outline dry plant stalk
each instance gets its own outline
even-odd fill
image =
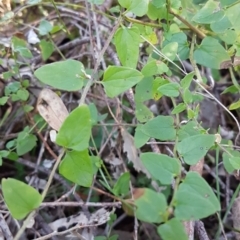
[[[236,198],[233,204],[232,209],[232,215],[233,223],[233,227],[237,229],[240,229],[240,196]],[[236,239],[236,240],[240,240],[240,233],[235,232],[237,233],[235,233]]]

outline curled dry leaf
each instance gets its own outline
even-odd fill
[[[40,93],[38,98],[37,105],[37,109],[39,113],[51,127],[57,131],[59,131],[60,128],[62,124],[69,114],[67,109],[66,107],[59,96],[51,90],[49,89],[43,89]]]
[[[140,171],[146,174],[147,177],[150,178],[150,175],[146,168],[143,165],[139,157],[138,151],[137,150],[134,144],[134,140],[132,136],[123,128],[121,128],[121,133],[123,141],[123,152],[126,152],[129,162],[130,160],[133,164],[133,168],[134,166],[135,170]]]

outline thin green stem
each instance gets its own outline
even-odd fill
[[[131,18],[126,16],[127,15],[122,15],[123,19],[124,19],[132,23],[136,23],[139,24],[146,26],[154,27],[158,28],[163,26],[161,24],[157,24],[143,21]]]
[[[202,39],[206,37],[206,35],[197,28],[194,26],[181,16],[176,13],[171,7],[171,3],[170,0],[167,0],[167,8],[169,13],[173,15],[177,18],[184,24],[190,28],[190,30],[192,30],[196,35],[197,33],[198,37]]]
[[[52,182],[54,175],[61,160],[65,152],[63,149],[56,161],[48,179],[48,181],[45,187],[43,192],[42,193],[42,201],[43,201]],[[26,219],[23,224],[14,238],[14,240],[18,240],[21,236],[29,224],[29,223],[34,216],[36,212],[35,210],[31,212]]]
[[[230,209],[231,209],[234,202],[234,201],[238,195],[240,191],[240,185],[239,183],[234,193],[228,206],[227,205],[227,209],[224,216],[222,220],[223,224],[225,222],[228,215],[230,211]],[[220,229],[219,229],[216,234],[215,237],[215,239],[219,239],[220,233]]]

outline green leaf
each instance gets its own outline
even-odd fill
[[[130,176],[129,172],[124,172],[126,173],[123,173],[117,181],[115,185],[114,186],[113,190],[112,190],[115,195],[117,196],[126,195],[129,191]]]
[[[48,41],[44,40],[41,40],[40,44],[41,54],[44,61],[48,59],[50,57],[54,50],[54,47],[52,43]]]
[[[129,67],[132,68],[136,68],[138,60],[139,54],[139,50],[140,36],[139,29],[136,27],[129,28],[123,27],[125,28],[119,28],[116,32],[114,37],[114,41],[115,43],[118,56],[123,66]]]
[[[232,172],[236,169],[237,170],[239,170],[235,168],[230,161],[231,156],[228,153],[224,152],[223,155],[223,163],[224,167],[229,174],[234,173]],[[228,150],[228,151],[231,155],[235,157],[240,158],[240,152],[231,150]]]
[[[145,122],[146,122],[154,117],[153,112],[144,104],[140,102],[136,102],[136,110],[135,112],[137,120],[142,123]]]
[[[150,1],[148,6],[148,10],[147,15],[151,20],[157,20],[157,19],[159,20],[166,19],[170,17],[168,14],[167,7],[166,8],[166,3],[161,7],[157,7],[153,4],[154,3]]]
[[[169,71],[169,69],[166,64],[161,61],[156,60],[152,60],[148,62],[143,68],[141,72],[142,72],[142,73],[145,77],[149,77],[154,75],[158,75],[159,73],[159,75]]]
[[[202,42],[200,46],[195,50],[194,54],[194,58],[198,64],[200,64],[207,67],[215,69],[220,69],[221,67],[221,63],[225,61],[229,61],[231,60],[227,52],[219,42],[215,39],[211,37],[205,37]]]
[[[18,133],[17,142],[17,153],[19,156],[23,155],[28,152],[32,150],[36,145],[36,143],[37,139],[35,135],[29,134],[29,133],[25,131]]]
[[[222,33],[226,31],[226,30],[231,28],[232,26],[232,25],[227,16],[225,15],[222,19],[216,22],[211,23],[211,25],[210,26],[213,31],[217,33]]]
[[[27,47],[27,43],[22,39],[18,38],[14,36],[14,38],[13,36],[11,40],[12,42],[12,47],[13,51],[19,53],[20,55],[20,56],[28,58],[32,58],[33,57],[31,52]]]
[[[175,139],[176,135],[176,131],[174,127],[174,120],[172,117],[168,116],[159,116],[150,120],[145,124],[141,127],[141,131],[146,135],[160,140],[171,140]]]
[[[174,213],[177,218],[181,220],[196,220],[207,217],[213,214],[221,209],[220,204],[217,198],[208,184],[198,173],[194,172],[188,172],[186,177],[179,187],[176,194],[175,205],[175,209]]]
[[[240,157],[230,157],[229,160],[230,164],[232,165],[234,169],[239,170],[240,168]]]
[[[2,158],[6,158],[9,154],[10,152],[5,150],[1,150],[0,153],[0,166],[2,166]]]
[[[151,175],[153,179],[158,180],[162,183],[162,184],[167,185],[172,183],[174,177],[180,174],[181,169],[181,165],[179,160],[175,158],[172,158],[168,156],[163,154],[149,153],[144,153],[140,155],[140,158],[144,166]]]
[[[2,97],[0,99],[0,106],[1,106],[5,105],[8,100],[8,97],[6,96]]]
[[[178,44],[178,48],[177,53],[179,56],[181,60],[185,60],[185,59],[189,58],[189,53],[190,49],[189,48],[189,43],[188,43],[186,34],[182,32],[178,32],[174,34],[172,34],[170,38],[165,40],[163,44],[163,46],[167,45],[167,44],[176,42]]]
[[[238,89],[235,85],[231,85],[233,86],[230,86],[226,88],[225,89],[221,94],[232,93],[236,93],[240,91],[240,89]]]
[[[183,112],[185,109],[186,111],[186,104],[185,103],[181,103],[179,104],[175,107],[174,108],[171,113],[172,114],[177,114]]]
[[[38,28],[40,36],[41,35],[45,35],[49,33],[50,31],[51,33],[52,28],[53,28],[50,22],[46,20],[42,20],[40,23]]]
[[[130,4],[131,4],[131,0],[118,0],[119,4],[123,7],[125,8],[129,8]]]
[[[240,27],[238,21],[240,17],[240,13],[239,9],[240,5],[238,2],[238,4],[234,4],[233,6],[227,8],[225,12],[225,13],[232,25],[235,30],[238,31],[240,30]]]
[[[178,50],[178,43],[176,42],[172,42],[170,43],[163,47],[165,48],[162,49],[162,52],[167,58],[168,61],[169,59],[173,61],[176,57]]]
[[[201,8],[193,18],[192,21],[194,21],[198,23],[207,24],[208,24],[221,20],[224,16],[224,11],[220,9],[219,4],[220,3],[212,0],[208,0],[207,2],[202,9]]]
[[[22,88],[17,91],[17,95],[19,98],[20,99],[23,101],[27,101],[27,100],[29,96],[29,92],[24,88]]]
[[[160,93],[166,96],[171,97],[178,97],[180,93],[179,94],[180,85],[177,83],[167,83],[169,84],[165,84],[159,87],[158,90]]]
[[[15,179],[9,178],[7,179],[3,178],[2,181],[2,188],[4,199],[5,202],[11,214],[14,218],[19,220],[22,219],[32,211],[35,209],[37,209],[40,205],[42,201],[42,197],[37,190],[26,184],[22,182]]]
[[[40,81],[53,87],[59,89],[67,91],[77,91],[81,89],[82,89],[83,84],[83,80],[86,79],[84,67],[82,63],[78,61],[69,59],[71,60],[67,60],[44,65],[35,71],[34,74]]]
[[[190,90],[189,89],[185,89],[182,96],[183,100],[185,104],[189,104],[193,102],[193,98],[194,96]]]
[[[73,110],[65,120],[62,125],[57,135],[56,142],[58,145],[78,151],[81,151],[87,148],[89,144],[89,140],[91,135],[91,122],[90,111],[87,105],[82,105]]]
[[[163,240],[171,240],[175,239],[180,240],[188,240],[188,237],[185,230],[184,226],[182,222],[175,218],[172,218],[172,219],[163,224],[159,226],[157,230],[159,234]]]
[[[9,154],[6,158],[10,160],[14,161],[18,160],[19,157],[17,153],[13,152],[9,152]]]
[[[188,123],[187,121],[187,124],[180,126],[180,128],[177,133],[179,140],[179,141],[183,141],[182,140],[191,136],[200,134],[201,132],[198,126],[198,123],[197,123],[193,121],[189,121]]]
[[[135,128],[134,143],[137,148],[138,148],[142,147],[149,139],[150,137],[144,133],[142,129],[143,129],[144,125],[138,124],[136,130]]]
[[[240,100],[236,101],[238,102],[230,103],[232,104],[228,107],[230,111],[231,110],[232,110],[240,108]]]
[[[166,5],[166,0],[152,0],[152,4],[156,7],[158,8],[163,7]]]
[[[189,88],[193,79],[193,77],[195,74],[195,72],[190,72],[192,73],[188,73],[180,82],[181,87],[184,89],[184,90]]]
[[[190,165],[196,164],[201,158],[205,156],[209,149],[214,145],[215,139],[215,135],[211,135],[209,134],[205,135],[199,134],[200,135],[196,135],[188,137],[184,139],[179,143],[177,145],[177,150],[186,163]]]
[[[237,39],[237,35],[236,31],[231,29],[228,29],[226,30],[222,33],[219,35],[220,39],[224,41],[225,43],[230,44],[234,44]]]
[[[152,99],[153,91],[153,81],[154,81],[153,77],[145,77],[136,85],[135,89],[135,93],[134,98],[135,102],[143,102]]]
[[[145,222],[156,223],[161,223],[163,220],[163,216],[165,212],[167,209],[167,203],[165,197],[162,193],[157,193],[154,191],[150,189],[144,188],[146,189],[140,189],[139,198],[135,200],[135,206],[137,207],[136,212],[136,217],[140,220]]]
[[[102,83],[106,92],[107,96],[113,98],[129,89],[142,80],[143,76],[139,71],[130,68],[117,66],[109,66],[105,72],[104,71],[104,75]]]
[[[153,94],[152,98],[156,100],[160,99],[163,96],[158,90],[159,87],[165,84],[168,84],[169,82],[168,80],[160,77],[158,77],[154,79],[153,84]]]
[[[93,168],[91,159],[88,153],[88,149],[83,151],[73,151],[67,152],[61,163],[59,167],[59,171],[61,175],[62,175],[67,179],[81,186],[88,187],[90,187],[92,183],[93,179]]]
[[[137,16],[140,17],[146,14],[148,10],[148,6],[149,0],[131,0],[131,4],[130,5],[127,9],[133,13]]]

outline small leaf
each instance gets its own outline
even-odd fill
[[[159,87],[158,90],[160,93],[166,96],[171,97],[178,97],[180,93],[179,92],[180,85],[177,83],[167,83],[169,84],[165,84]]]
[[[196,220],[207,217],[213,214],[221,209],[220,204],[217,198],[208,184],[198,173],[194,172],[188,172],[186,177],[179,187],[176,194],[175,205],[175,209],[174,213],[176,217],[181,220]]]
[[[232,150],[228,150],[228,152],[232,155],[227,154],[229,153],[224,152],[223,155],[223,163],[224,167],[229,174],[233,173],[234,170],[238,170],[238,168],[235,168],[232,164],[230,160],[230,159],[232,156],[238,158],[239,160],[240,156],[240,152]]]
[[[2,97],[0,99],[0,105],[6,105],[4,104],[8,101],[8,97],[6,96]]]
[[[167,211],[167,203],[165,197],[162,193],[157,193],[150,189],[145,188],[143,189],[137,189],[137,193],[133,193],[139,196],[136,198],[135,196],[135,204],[137,208],[136,211],[136,217],[140,220],[145,222],[156,223],[161,223],[163,220],[163,214],[164,216],[166,209]]]
[[[162,239],[165,240],[175,239],[182,240],[188,240],[188,237],[185,230],[184,226],[182,222],[175,218],[172,218],[172,219],[163,224],[159,226],[157,230]]]
[[[48,41],[44,40],[41,40],[40,44],[41,54],[44,61],[48,59],[50,57],[54,50],[54,47],[52,43]]]
[[[196,135],[188,137],[184,139],[179,143],[177,145],[177,150],[182,157],[183,157],[185,162],[190,165],[196,164],[201,158],[205,156],[209,149],[214,145],[215,139],[215,135],[205,135],[199,134],[201,135]]]
[[[102,83],[106,92],[107,96],[112,98],[124,92],[129,89],[142,80],[143,76],[140,72],[134,69],[129,68],[125,67],[113,66],[109,66],[105,72],[104,73],[103,81]]]
[[[134,143],[137,148],[138,148],[142,147],[149,139],[150,137],[144,133],[142,129],[143,129],[144,125],[138,124],[136,130],[135,128]]]
[[[141,103],[148,100],[152,99],[153,91],[153,81],[154,81],[153,77],[145,77],[136,85],[135,89],[135,93],[134,98],[135,102],[141,102]]]
[[[163,47],[165,48],[162,49],[162,53],[168,58],[167,60],[169,59],[173,61],[176,57],[178,49],[178,43],[176,42],[172,42],[170,43]]]
[[[197,63],[210,68],[216,69],[220,69],[221,67],[221,63],[223,63],[225,61],[229,61],[231,60],[227,52],[219,42],[215,39],[211,37],[205,37],[202,42],[200,46],[195,50],[194,55],[194,59],[195,59]]]
[[[190,48],[189,50],[189,45],[186,34],[182,32],[179,32],[172,34],[170,38],[168,39],[167,37],[163,44],[163,46],[166,46],[167,44],[176,42],[178,45],[177,53],[179,56],[181,60],[185,60],[185,59],[189,58],[189,54]]]
[[[136,112],[135,110],[136,117],[139,122],[147,122],[148,120],[153,118],[153,112],[144,104],[140,102],[141,103],[137,102],[136,103]]]
[[[181,169],[181,165],[178,159],[169,157],[169,156],[163,154],[149,153],[144,153],[140,155],[141,160],[143,164],[152,177],[153,179],[158,180],[163,184],[165,185],[173,183],[172,182],[174,177],[180,174]]]
[[[175,139],[176,133],[176,131],[174,127],[174,121],[172,117],[168,116],[159,116],[157,117],[152,119],[142,126],[141,130],[145,135],[161,140],[171,140]]]
[[[52,28],[53,28],[50,22],[46,20],[42,20],[40,23],[39,28],[38,26],[39,34],[41,35],[45,35],[49,33],[50,31],[51,33]]]
[[[177,133],[178,137],[179,137],[179,141],[183,141],[182,140],[191,136],[200,134],[202,130],[198,129],[198,125],[194,121],[190,121],[186,124],[181,126]]]
[[[56,143],[61,146],[72,149],[77,151],[81,151],[87,148],[89,144],[89,141],[91,133],[91,122],[90,111],[87,105],[82,105],[73,110],[65,120],[62,125],[57,135]]]
[[[203,8],[198,11],[197,12],[195,16],[193,17],[192,21],[194,21],[198,23],[207,24],[208,24],[219,21],[220,20],[224,17],[224,11],[220,9],[219,4],[219,2],[216,2],[212,0],[209,0],[204,6]]]
[[[240,89],[238,89],[235,85],[231,85],[233,86],[230,86],[224,89],[224,91],[220,94],[232,93],[236,93],[240,91]]]
[[[84,67],[82,63],[78,61],[69,59],[71,60],[61,61],[48,64],[47,64],[41,67],[34,72],[34,74],[40,81],[53,87],[59,89],[67,91],[77,91],[81,89],[83,85],[83,80],[86,79]]]
[[[9,154],[10,152],[5,150],[1,150],[0,153],[0,166],[2,166],[2,158],[6,158]]]
[[[119,28],[116,32],[114,37],[114,41],[116,46],[118,56],[123,66],[129,67],[132,68],[136,68],[138,60],[139,54],[139,50],[140,36],[139,29],[135,27],[129,28],[123,27],[125,28]]]
[[[180,84],[184,90],[189,88],[191,83],[193,79],[193,77],[195,74],[195,72],[190,72],[192,73],[188,73],[180,82]]]
[[[159,75],[169,71],[169,69],[166,64],[161,61],[153,60],[152,60],[146,64],[143,68],[141,72],[142,72],[145,77],[149,77],[154,75],[158,75],[159,73]]]
[[[124,172],[126,173],[123,173],[117,181],[115,185],[114,186],[113,190],[112,190],[115,195],[117,196],[126,195],[129,191],[130,176],[129,172]]]
[[[18,38],[14,36],[14,38],[13,36],[11,40],[12,42],[12,48],[14,52],[18,52],[20,55],[20,56],[28,58],[32,58],[33,57],[31,52],[27,47],[27,46],[26,42],[22,39]]]
[[[17,141],[17,153],[19,156],[23,155],[28,152],[32,150],[36,145],[37,137],[24,131],[18,134]]]
[[[60,165],[59,170],[60,174],[62,175],[69,180],[81,186],[88,187],[90,187],[93,179],[93,169],[92,162],[88,153],[88,150],[85,150],[80,152],[78,151],[73,151],[67,152]]]
[[[239,170],[240,168],[240,157],[230,157],[229,160],[230,164],[232,165],[234,169]]]
[[[177,114],[183,112],[186,108],[186,107],[185,103],[181,103],[179,104],[172,110],[171,114]]]
[[[232,6],[227,8],[225,12],[226,15],[231,23],[233,28],[237,31],[239,31],[240,29],[240,27],[238,23],[238,20],[240,16],[239,7],[239,3],[237,4],[232,4]]]
[[[129,7],[128,6],[128,10],[135,14],[136,16],[140,17],[146,14],[148,10],[148,6],[149,0],[131,0],[131,3]]]
[[[238,100],[238,101],[233,103],[229,106],[229,110],[232,110],[240,108],[240,100]]]
[[[23,101],[27,101],[28,97],[29,97],[29,93],[26,89],[22,88],[17,91],[17,95],[19,98],[20,99]]]
[[[9,178],[7,179],[3,178],[2,181],[2,188],[4,199],[5,202],[11,214],[14,218],[19,220],[24,218],[28,214],[35,209],[37,209],[40,205],[42,201],[42,197],[37,190],[26,184],[22,182],[15,179]]]

